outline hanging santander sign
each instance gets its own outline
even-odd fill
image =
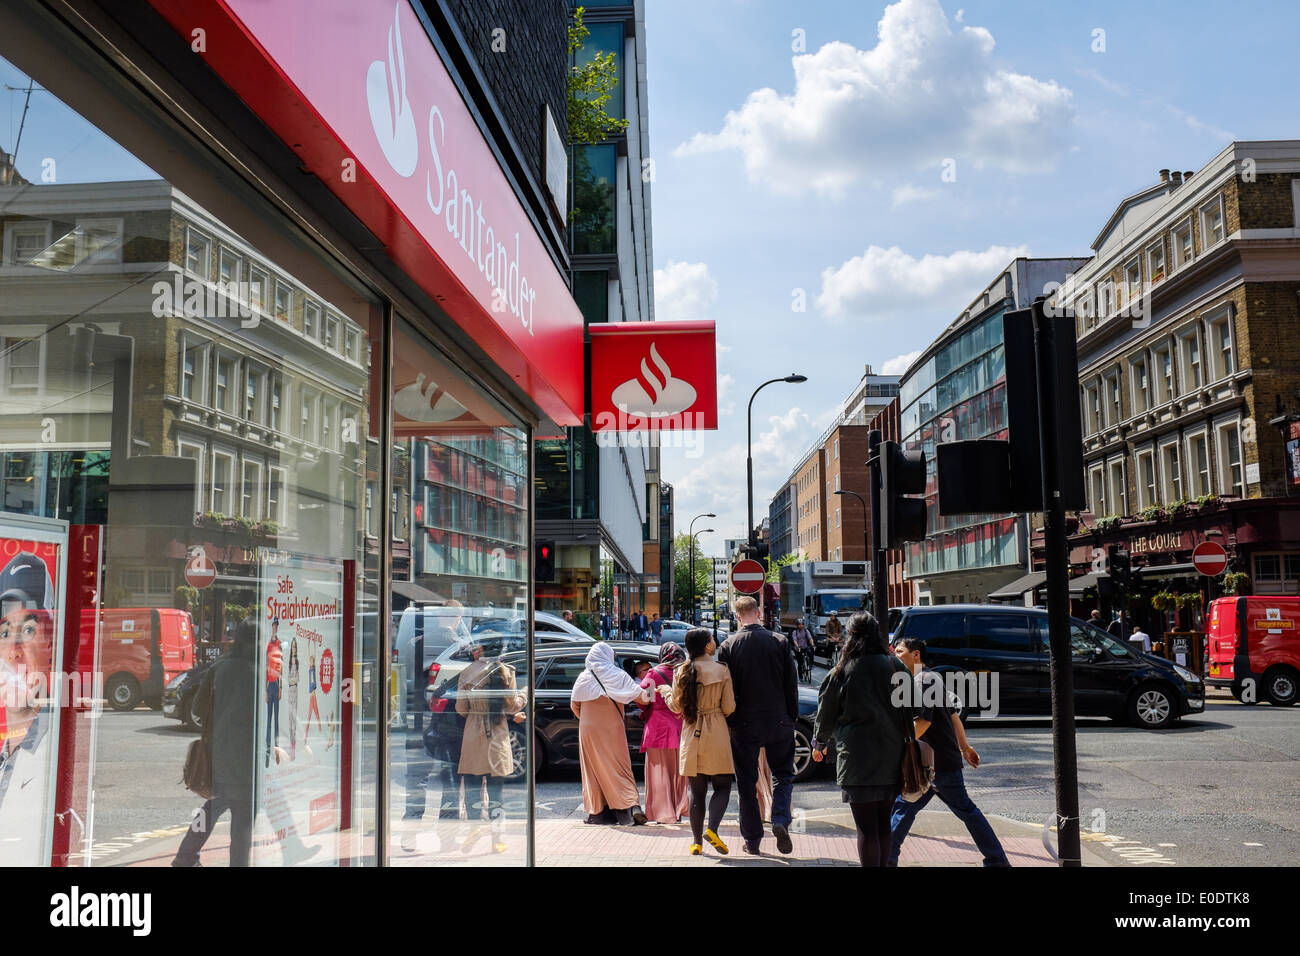
[[[708,430],[717,428],[717,382],[715,325],[710,321],[615,323],[589,326],[591,349],[591,408],[593,432],[662,430]]]
[[[558,425],[582,424],[584,408],[583,320],[563,274],[556,266],[410,3],[348,0],[152,0],[156,10],[299,157],[308,171],[319,178],[385,245],[387,254],[432,296],[451,318],[511,376]]]

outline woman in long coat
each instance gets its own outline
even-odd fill
[[[891,653],[882,638],[875,618],[867,612],[859,612],[850,617],[845,645],[837,663],[822,683],[814,731],[813,760],[822,761],[827,741],[834,737],[837,754],[837,780],[842,790],[842,800],[849,804],[858,832],[858,848],[861,866],[886,867],[891,847],[891,808],[901,789],[901,768],[905,739],[912,735],[913,709],[893,701],[894,689],[912,678],[906,667]]]
[[[700,856],[705,839],[720,853],[726,854],[729,849],[716,833],[730,800],[731,776],[734,772],[730,734],[726,720],[736,707],[730,670],[710,657],[716,648],[710,630],[693,627],[685,637],[690,662],[676,669],[672,688],[657,688],[669,709],[684,716],[678,762],[680,773],[688,779],[690,797],[689,810],[692,832],[691,854]],[[708,803],[708,826],[705,830],[705,802],[710,782],[713,787],[713,797]]]
[[[641,807],[638,789],[632,772],[624,718],[624,705],[648,697],[639,684],[617,664],[613,648],[607,643],[597,642],[586,657],[586,669],[579,675],[571,694],[571,708],[579,721],[579,751],[584,803],[588,815],[586,823],[601,823],[606,809],[612,810],[619,825],[644,825],[648,820]]]
[[[641,681],[641,687],[652,692],[651,700],[642,710],[645,721],[641,750],[645,755],[645,809],[648,819],[661,823],[676,823],[690,810],[687,780],[679,774],[679,747],[682,728],[682,717],[668,708],[654,691],[659,685],[671,686],[675,669],[686,662],[686,655],[677,644],[669,642],[661,646],[658,666],[650,669]]]
[[[476,819],[475,804],[482,806],[482,790],[486,789],[486,811],[493,830],[493,850],[504,853],[506,846],[503,840],[502,781],[515,772],[507,718],[521,724],[525,719],[526,696],[518,695],[514,668],[499,661],[486,659],[481,643],[470,643],[470,653],[473,660],[458,676],[456,712],[465,719],[458,773],[464,781],[467,807],[470,820]],[[469,835],[465,846],[470,846],[482,833],[477,826]]]

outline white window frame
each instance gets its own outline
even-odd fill
[[[350,322],[346,322],[343,331],[345,357],[354,364],[360,364],[360,350],[359,346],[361,337],[360,329]]]
[[[1150,411],[1154,406],[1152,402],[1153,396],[1152,392],[1151,361],[1149,354],[1144,351],[1137,356],[1133,357],[1130,361],[1131,406],[1133,415],[1142,414]],[[1147,384],[1145,388],[1141,386],[1138,373],[1139,366],[1145,370]],[[1139,398],[1142,402],[1139,408]]]
[[[180,340],[178,372],[178,394],[184,400],[200,406],[210,407],[207,390],[208,375],[211,358],[211,342],[196,338],[188,334],[182,334]],[[191,395],[187,397],[185,393],[185,357],[189,353],[194,359],[194,382]]]
[[[1103,426],[1101,399],[1102,395],[1100,380],[1094,380],[1084,387],[1084,392],[1086,435],[1095,435],[1101,432]]]
[[[1159,479],[1158,466],[1154,446],[1149,444],[1134,452],[1135,472],[1135,487],[1137,492],[1138,504],[1136,511],[1140,511],[1155,504],[1159,488]],[[1150,466],[1151,482],[1147,483],[1143,470],[1143,459],[1148,459]]]
[[[1237,437],[1239,474],[1240,482],[1240,497],[1244,499],[1249,491],[1245,476],[1245,461],[1244,442],[1241,437],[1240,416],[1214,422],[1214,430],[1218,485],[1223,495],[1230,496],[1237,494],[1237,482],[1233,480],[1226,436],[1229,431],[1235,431]]]
[[[1135,293],[1140,297],[1143,291],[1143,269],[1141,256],[1134,256],[1124,265],[1124,281],[1126,292],[1126,303],[1132,303]],[[1131,273],[1136,266],[1136,281],[1131,277]]]
[[[1168,275],[1167,261],[1163,237],[1147,246],[1145,250],[1146,266],[1150,285],[1154,286],[1163,280]],[[1157,270],[1156,256],[1159,261],[1159,269]]]
[[[1088,474],[1088,488],[1089,506],[1095,517],[1103,517],[1112,513],[1108,508],[1106,483],[1107,479],[1106,469],[1103,463],[1099,462],[1089,465]]]
[[[405,540],[400,533],[401,523],[399,519],[400,512],[399,507],[399,497],[397,491],[392,491],[390,499],[390,510],[391,540],[400,542]]]
[[[1104,376],[1102,380],[1105,393],[1105,408],[1108,427],[1118,426],[1124,419],[1122,403],[1122,390],[1121,373],[1119,369],[1115,369]]]
[[[838,438],[834,440],[834,458],[837,459],[839,458],[839,440]]]
[[[185,232],[184,267],[188,271],[206,281],[211,280],[211,261],[212,239],[192,225],[186,225]],[[203,268],[201,272],[191,266],[191,245],[196,240],[202,243],[203,251]]]
[[[263,479],[265,468],[262,460],[250,457],[244,457],[241,462],[240,503],[240,513],[243,517],[260,521],[262,517],[264,488]],[[249,487],[250,469],[254,470],[255,476],[251,493]],[[245,504],[251,502],[252,508],[251,514]]]
[[[1123,515],[1128,514],[1128,499],[1126,479],[1126,462],[1123,456],[1111,457],[1106,462],[1106,476],[1108,484],[1109,498],[1112,514]],[[1115,476],[1118,467],[1118,478]]]
[[[330,312],[326,311],[322,328],[321,344],[324,348],[337,353],[341,351],[342,345],[341,331],[342,321],[340,317]],[[331,338],[334,339],[331,345]]]
[[[198,513],[204,510],[202,506],[204,496],[203,491],[207,486],[207,480],[205,468],[206,460],[206,446],[201,440],[190,438],[184,435],[178,435],[176,443],[176,456],[180,458],[192,458],[197,461],[197,466],[194,505],[194,511]],[[188,455],[184,453],[186,448],[196,451],[198,455]]]
[[[1205,353],[1210,362],[1206,369],[1212,376],[1207,381],[1218,382],[1233,376],[1239,366],[1235,338],[1235,319],[1233,307],[1229,304],[1205,317],[1205,324],[1207,331]],[[1232,364],[1232,369],[1224,369],[1223,352],[1220,348],[1220,336],[1218,330],[1222,327],[1228,330],[1229,348]]]
[[[1185,489],[1189,500],[1205,495],[1214,493],[1215,479],[1210,435],[1206,426],[1184,434],[1184,479],[1191,479],[1190,485],[1185,483]],[[1196,462],[1194,443],[1198,441],[1202,443],[1205,451],[1205,471],[1202,472]]]
[[[265,425],[267,420],[268,394],[268,371],[265,367],[246,361],[243,378],[244,389],[241,394],[240,413],[245,421],[261,426]],[[253,414],[249,415],[248,402],[248,386],[250,381],[258,381],[258,391]]]
[[[364,494],[364,532],[367,538],[373,538],[377,537],[374,527],[374,508],[375,486],[375,482],[367,482]]]
[[[241,362],[238,354],[224,349],[218,346],[213,351],[211,403],[210,407],[234,418],[242,413],[243,397],[241,388],[242,380],[240,373]],[[230,362],[233,373],[229,376],[226,388],[231,397],[231,401],[224,405],[217,398],[220,364],[224,359]]]
[[[1152,383],[1157,386],[1154,390],[1154,407],[1163,406],[1177,397],[1176,355],[1172,341],[1167,337],[1152,345],[1150,353],[1153,369]],[[1160,360],[1162,355],[1168,355],[1168,374],[1163,367],[1164,363]]]
[[[242,279],[243,273],[243,259],[238,252],[223,244],[219,244],[218,251],[217,278],[219,285],[238,285]],[[233,261],[235,267],[229,279],[223,276],[225,264],[229,261]]]
[[[267,302],[267,294],[271,286],[271,274],[266,270],[250,263],[248,271],[248,304],[251,308],[264,315],[268,315]]]
[[[1197,212],[1201,230],[1202,252],[1209,249],[1226,239],[1226,216],[1224,210],[1222,195],[1217,195],[1212,199],[1201,205]],[[1222,234],[1219,238],[1213,239],[1210,234],[1207,213],[1218,212],[1220,225],[1219,230]]]
[[[122,251],[124,231],[124,224],[122,218],[77,218],[75,225],[77,231],[75,260],[80,264],[86,263],[117,264],[122,262]],[[105,230],[105,226],[114,236],[105,246],[93,251],[89,247],[86,234],[87,230]]]
[[[1170,243],[1173,267],[1171,272],[1177,272],[1195,260],[1195,229],[1193,217],[1189,215],[1185,220],[1174,225],[1170,232]],[[1182,245],[1179,240],[1179,234],[1185,231],[1188,240],[1189,250],[1185,259],[1182,255]]]
[[[1185,499],[1184,488],[1184,469],[1180,440],[1176,434],[1172,438],[1160,441],[1157,445],[1157,455],[1159,466],[1159,485],[1161,500],[1167,505]],[[1171,450],[1175,458],[1172,474],[1168,457]]]
[[[300,385],[298,389],[299,398],[296,408],[297,416],[296,423],[298,436],[301,440],[314,444],[318,443],[319,429],[319,395],[313,390]],[[303,410],[305,406],[308,411],[307,419],[304,423]]]
[[[35,324],[31,325],[0,325],[0,397],[7,393],[12,396],[16,394],[40,397],[45,395],[49,329],[44,325]],[[35,341],[37,348],[37,380],[35,385],[15,385],[10,381],[11,371],[11,355],[15,340],[30,342]]]
[[[1098,283],[1098,314],[1101,323],[1113,316],[1116,310],[1116,304],[1115,285],[1112,279],[1108,278]]]
[[[267,411],[266,426],[277,433],[284,433],[284,421],[285,411],[289,407],[288,396],[288,388],[283,376],[280,372],[272,371],[267,375],[266,404]],[[279,402],[278,406],[274,403],[275,390],[278,385],[279,391]],[[279,419],[275,422],[273,413],[278,407]]]
[[[283,527],[285,523],[285,511],[287,488],[287,471],[284,467],[269,466],[267,470],[267,496],[266,507],[264,511],[267,520],[273,520]]]
[[[278,276],[274,278],[271,314],[274,319],[288,323],[292,322],[294,290],[292,285]],[[280,316],[280,302],[281,292],[286,296],[286,305],[284,315]]]
[[[338,446],[338,436],[341,427],[338,418],[338,404],[330,400],[326,396],[322,396],[318,404],[319,430],[319,442],[321,447],[331,450],[336,450]]]
[[[320,304],[309,299],[304,301],[303,324],[303,334],[308,338],[316,342],[320,341],[322,326],[322,310]]]
[[[226,515],[228,517],[236,515],[235,511],[218,509],[216,505],[218,467],[218,460],[225,460],[229,465],[229,480],[223,493],[227,499],[226,504],[232,507],[238,502],[238,491],[235,485],[237,479],[236,475],[237,455],[231,450],[214,447],[211,452],[212,464],[209,486],[209,511]]]
[[[47,220],[16,220],[6,224],[5,228],[3,246],[3,264],[9,266],[21,266],[29,264],[15,261],[15,246],[18,235],[40,235],[43,244],[42,251],[49,248],[52,243],[52,223]]]
[[[1188,394],[1198,391],[1207,384],[1205,365],[1205,355],[1200,338],[1200,324],[1196,323],[1185,327],[1174,334],[1178,352],[1178,368],[1182,394]],[[1197,359],[1193,363],[1189,354],[1189,345],[1195,348]]]

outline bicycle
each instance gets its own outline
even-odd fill
[[[797,658],[798,674],[799,681],[803,683],[811,683],[813,676],[813,669],[812,654],[810,649],[799,649],[796,654]]]

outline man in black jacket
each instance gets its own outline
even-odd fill
[[[788,640],[760,626],[758,603],[751,597],[739,597],[732,607],[741,628],[723,643],[716,656],[730,670],[737,708],[729,719],[740,809],[740,827],[746,853],[758,854],[763,833],[757,795],[759,749],[764,749],[775,782],[771,814],[772,830],[781,853],[790,854],[793,848],[789,834],[794,770],[794,722],[798,714],[798,684],[796,663]]]

